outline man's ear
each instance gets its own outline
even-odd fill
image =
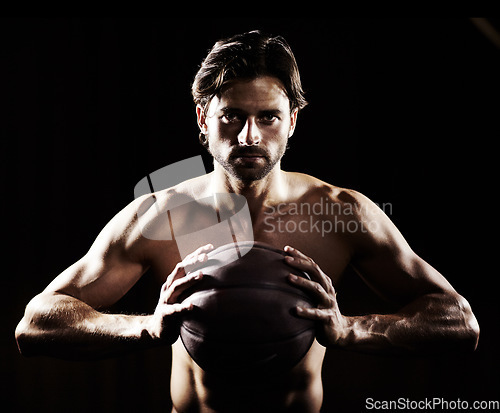
[[[290,129],[288,137],[290,138],[293,134],[296,126],[297,117],[298,113],[298,108],[295,108],[291,113],[291,122]]]
[[[196,107],[197,121],[198,125],[200,129],[201,133],[206,134],[207,130],[206,119],[206,115],[204,109],[199,103]]]

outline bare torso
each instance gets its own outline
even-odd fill
[[[315,341],[306,356],[289,372],[279,377],[267,378],[265,372],[259,377],[248,378],[234,377],[229,380],[209,375],[194,362],[179,339],[172,346],[173,354],[171,380],[171,395],[174,406],[178,413],[191,412],[280,412],[319,412],[322,400],[321,368],[326,349]],[[289,179],[293,181],[293,190],[288,192],[288,197],[275,200],[268,199],[259,211],[251,208],[254,239],[281,249],[290,244],[309,256],[330,276],[335,286],[351,259],[351,253],[343,231],[324,223],[328,221],[333,222],[333,214],[339,211],[335,203],[342,204],[338,197],[341,190],[305,175],[287,174]],[[147,249],[152,268],[161,283],[180,259],[171,241],[149,241]],[[190,182],[190,197],[202,198],[208,195],[207,175]]]
[[[103,357],[134,349],[174,343],[171,377],[171,396],[176,413],[205,412],[318,412],[322,403],[321,371],[325,350],[321,345],[367,351],[415,353],[457,348],[475,348],[480,329],[467,301],[457,293],[442,275],[414,253],[390,219],[372,202],[357,192],[338,188],[307,175],[282,171],[279,162],[294,131],[298,109],[290,110],[290,102],[279,80],[265,76],[249,80],[233,81],[211,100],[209,108],[197,107],[198,124],[202,133],[209,138],[209,151],[215,159],[213,172],[159,192],[139,197],[116,215],[99,234],[87,254],[56,277],[45,290],[31,300],[15,332],[18,345],[24,354],[42,354],[65,358]],[[188,299],[179,303],[180,294],[200,279],[199,273],[189,273],[190,266],[207,258],[208,244],[223,245],[236,239],[260,241],[280,249],[289,246],[286,262],[296,269],[309,272],[311,279],[289,277],[290,283],[312,294],[319,302],[314,308],[296,308],[300,317],[318,321],[317,339],[303,359],[289,372],[273,378],[266,372],[252,376],[223,377],[207,373],[196,365],[177,338],[178,330],[175,316],[192,310]],[[345,317],[338,307],[335,287],[348,266],[354,268],[368,284],[401,309],[389,315],[372,314]],[[97,310],[108,308],[121,299],[148,269],[159,282],[157,307],[151,315],[108,314]],[[234,212],[244,202],[245,222],[239,222]]]
[[[142,346],[173,344],[171,379],[171,395],[175,413],[207,412],[319,412],[322,402],[321,369],[326,346],[372,351],[413,353],[433,351],[449,351],[450,345],[457,349],[475,349],[480,329],[467,301],[455,291],[443,276],[413,252],[397,229],[376,205],[357,192],[338,188],[306,175],[280,171],[275,174],[272,189],[267,182],[260,182],[260,192],[244,193],[247,188],[227,189],[211,173],[157,193],[140,197],[117,214],[103,229],[86,255],[55,278],[43,292],[32,299],[16,331],[16,337],[20,350],[27,355],[45,354],[63,358],[107,356]],[[286,262],[293,267],[308,272],[314,280],[290,277],[289,281],[319,298],[316,308],[297,308],[299,317],[325,321],[317,327],[316,341],[300,362],[291,371],[272,377],[266,372],[230,377],[202,371],[190,357],[179,340],[176,323],[170,323],[175,312],[190,311],[189,300],[179,302],[179,294],[199,279],[197,272],[189,274],[189,266],[205,259],[214,231],[231,225],[225,221],[236,216],[229,213],[242,203],[203,202],[216,192],[222,200],[229,193],[246,197],[251,224],[236,228],[250,228],[250,238],[280,249],[288,245]],[[350,317],[343,316],[338,307],[335,287],[348,267],[353,268],[373,288],[402,309],[389,315],[372,314]],[[162,286],[154,314],[142,316],[103,313],[95,309],[112,306],[133,286],[148,269]],[[181,252],[179,246],[183,235],[188,235],[191,251]],[[209,230],[190,232],[197,225]],[[193,215],[192,204],[200,214]],[[175,233],[176,239],[169,238],[169,233]],[[174,206],[185,205],[178,211]]]

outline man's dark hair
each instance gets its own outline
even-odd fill
[[[195,103],[201,105],[206,111],[212,98],[220,94],[224,86],[230,81],[236,79],[252,79],[262,76],[272,76],[278,78],[283,84],[290,103],[290,110],[301,109],[307,105],[301,83],[298,67],[293,52],[283,37],[279,36],[273,37],[264,34],[259,31],[252,31],[247,33],[239,34],[216,42],[203,62],[195,77],[192,87],[192,93]]]

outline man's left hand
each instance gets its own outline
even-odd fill
[[[326,347],[334,346],[339,343],[339,340],[345,337],[348,332],[348,325],[347,318],[342,315],[339,309],[336,297],[336,292],[330,277],[323,272],[319,266],[311,258],[294,248],[288,246],[284,249],[289,255],[285,259],[289,265],[299,270],[304,271],[310,276],[310,280],[290,274],[289,279],[295,286],[305,291],[317,302],[317,308],[296,307],[297,315],[301,317],[317,321],[321,323],[321,327],[318,328],[317,337],[319,343]]]

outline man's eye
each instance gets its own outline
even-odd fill
[[[271,123],[278,119],[277,116],[270,114],[266,114],[261,117],[261,120],[268,123]]]
[[[237,114],[233,113],[226,113],[222,116],[222,120],[228,123],[236,122],[240,120],[240,118]]]

